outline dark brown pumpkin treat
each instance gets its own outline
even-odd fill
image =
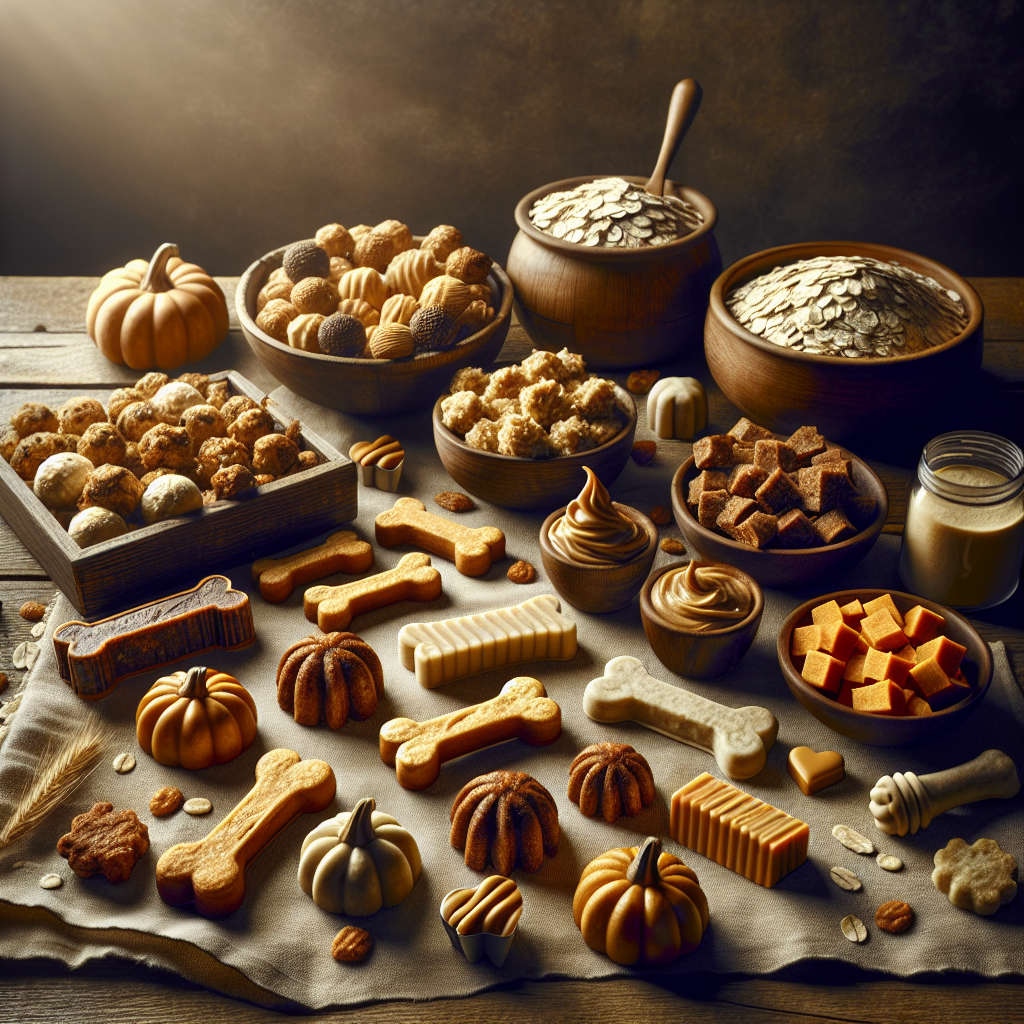
[[[445,509],[452,512],[461,512],[470,511],[476,508],[475,502],[467,495],[460,492],[445,491],[437,494],[434,499],[436,504]]]
[[[719,491],[727,489],[727,474],[719,470],[704,470],[699,473],[689,482],[688,495],[688,503],[697,504],[705,491]]]
[[[223,437],[227,435],[226,424],[220,412],[216,407],[206,404],[191,407],[185,410],[179,421],[179,425],[187,431],[192,444],[193,452],[197,452],[204,442],[213,437]]]
[[[741,463],[734,466],[730,473],[725,487],[731,495],[754,499],[757,490],[767,479],[769,474],[764,470],[750,463]]]
[[[133,403],[125,407],[118,416],[116,425],[119,432],[129,441],[138,443],[149,430],[163,422],[158,416],[155,410],[148,400]]]
[[[876,912],[875,922],[878,927],[893,934],[901,934],[910,928],[914,921],[915,915],[913,909],[904,901],[890,901],[880,906]]]
[[[613,742],[601,742],[589,746],[579,753],[570,765],[569,774],[568,798],[577,805],[585,817],[593,817],[600,813],[608,823],[614,823],[621,815],[636,816],[645,807],[653,803],[656,794],[652,771],[646,759],[628,744]]]
[[[777,524],[777,531],[775,541],[775,546],[788,549],[798,549],[819,546],[821,541],[811,522],[800,509],[792,509],[779,517]]]
[[[129,517],[135,510],[141,498],[144,488],[140,480],[130,471],[124,467],[105,465],[97,468],[90,473],[77,505],[80,510],[93,506],[105,508],[125,518]]]
[[[263,406],[245,411],[233,421],[227,428],[229,437],[240,442],[251,451],[257,440],[266,435],[276,431],[276,422],[268,411]]]
[[[284,475],[299,462],[299,450],[294,441],[279,433],[271,433],[258,438],[253,446],[252,467],[255,474],[268,474],[275,477]]]
[[[66,402],[58,408],[57,413],[61,432],[68,434],[83,435],[89,426],[95,423],[108,423],[108,415],[102,404],[96,399],[89,397],[79,397]]]
[[[108,420],[112,423],[116,423],[122,411],[131,404],[145,400],[146,396],[136,388],[121,388],[114,390],[108,398],[107,405]]]
[[[40,602],[34,601],[26,601],[21,606],[19,610],[19,614],[23,619],[33,622],[37,622],[41,620],[45,614],[46,606]]]
[[[440,306],[424,306],[414,312],[409,322],[409,327],[412,333],[416,352],[441,351],[449,349],[455,344],[458,332],[458,325],[453,317]]]
[[[82,435],[77,446],[77,453],[88,459],[96,466],[107,464],[124,465],[127,458],[127,442],[114,425],[108,422],[97,422],[89,426]]]
[[[826,449],[826,439],[818,433],[816,426],[802,426],[788,438],[786,443],[796,452],[798,461],[803,462],[809,461],[813,456],[823,453]]]
[[[373,939],[370,933],[364,929],[350,925],[342,928],[335,937],[332,943],[332,957],[339,962],[356,962],[361,961],[367,957],[373,948]]]
[[[661,550],[669,554],[680,555],[686,553],[686,548],[682,541],[676,538],[666,537],[661,540],[659,545]]]
[[[745,519],[758,509],[757,503],[749,498],[737,497],[729,497],[715,521],[715,525],[728,534]]]
[[[255,479],[249,469],[243,465],[231,465],[216,471],[210,479],[212,500],[235,500],[253,491],[257,485]]]
[[[648,440],[634,442],[630,454],[630,458],[639,466],[647,466],[655,459],[657,447],[656,442]]]
[[[743,417],[727,432],[739,442],[751,445],[758,440],[769,440],[773,438],[772,432],[768,429],[755,424],[746,417]]]
[[[756,511],[741,522],[728,531],[733,538],[752,547],[759,549],[765,547],[774,540],[777,530],[777,517],[760,511]]]
[[[860,495],[855,492],[850,492],[842,498],[841,506],[851,523],[859,530],[864,530],[873,523],[877,515],[877,502],[873,497],[866,495]]]
[[[531,563],[524,560],[518,560],[510,566],[507,572],[507,578],[512,582],[518,584],[527,584],[535,581],[539,577],[535,568]]]
[[[126,447],[124,466],[135,475],[140,478],[146,471],[139,454],[138,445],[136,442],[127,442]]]
[[[146,374],[135,383],[134,388],[140,392],[147,398],[152,397],[162,387],[168,383],[170,379],[167,374],[157,371],[153,371]]]
[[[356,357],[360,356],[366,344],[366,328],[357,318],[345,313],[336,313],[326,318],[320,325],[317,336],[318,345],[325,354],[341,357]]]
[[[725,489],[714,491],[706,491],[701,494],[697,506],[697,518],[701,526],[711,529],[716,527],[718,518],[732,499]]]
[[[330,258],[327,252],[312,240],[305,240],[294,244],[285,251],[283,259],[283,267],[289,279],[294,283],[308,277],[328,278],[330,271]]]
[[[797,459],[796,452],[785,442],[772,439],[756,441],[754,447],[754,464],[770,473],[780,466],[785,472],[794,472],[797,468]]]
[[[52,409],[42,403],[26,402],[10,417],[10,425],[17,431],[20,437],[25,438],[36,433],[56,433],[59,428],[59,421]]]
[[[803,501],[803,495],[790,478],[782,469],[777,467],[756,491],[754,497],[764,512],[776,516],[790,509],[799,507]]]
[[[123,882],[129,878],[136,863],[149,849],[148,829],[132,810],[115,811],[110,802],[98,802],[87,812],[76,816],[72,822],[71,831],[60,838],[57,844],[57,852],[68,861],[71,868],[82,878],[87,878],[101,872],[109,882]]]
[[[149,430],[139,441],[139,455],[147,471],[162,468],[178,470],[194,468],[192,441],[186,428],[162,423]]]
[[[467,246],[463,246],[451,252],[445,262],[445,272],[447,276],[453,277],[467,284],[475,284],[484,282],[490,272],[492,261],[486,254]]]
[[[672,512],[668,507],[659,505],[652,508],[649,517],[655,525],[662,526],[669,525],[672,521]]]
[[[238,395],[228,398],[220,408],[221,415],[226,426],[230,425],[236,419],[243,413],[249,410],[260,408],[259,404],[250,397],[243,395]]]
[[[841,506],[846,498],[855,495],[844,465],[838,463],[817,464],[799,471],[799,485],[806,511],[824,513]]]
[[[290,476],[321,464],[317,454],[309,449],[305,451],[300,451],[298,461],[285,475]]]

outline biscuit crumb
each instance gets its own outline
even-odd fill
[[[43,617],[46,610],[46,606],[40,602],[34,601],[26,601],[21,606],[19,610],[20,616],[24,619],[31,622],[39,622]]]
[[[464,512],[474,510],[476,507],[475,502],[467,495],[460,492],[449,491],[445,491],[437,494],[434,499],[436,504],[445,509],[452,512]]]
[[[535,581],[539,577],[535,568],[530,562],[522,560],[518,560],[507,570],[507,577],[511,582],[519,584],[527,584]]]
[[[677,554],[681,555],[686,553],[686,547],[681,541],[675,538],[667,537],[661,540],[659,545],[662,551],[671,554]]]
[[[373,936],[361,927],[347,926],[340,930],[333,940],[331,949],[332,957],[339,962],[357,962],[363,960],[371,952],[373,945]]]
[[[665,506],[659,506],[653,508],[648,516],[656,525],[660,526],[669,525],[672,521],[672,512]]]
[[[174,813],[181,805],[183,801],[182,791],[176,787],[168,786],[160,789],[153,794],[149,801],[149,808],[154,817],[163,817]]]
[[[643,395],[648,393],[653,385],[660,378],[660,371],[654,370],[638,370],[629,374],[626,386],[628,391],[634,394]]]
[[[914,922],[914,910],[906,903],[902,901],[889,901],[879,907],[875,915],[875,922],[878,927],[893,934],[899,934],[906,931]]]
[[[634,462],[640,466],[645,466],[651,463],[655,459],[657,445],[654,441],[640,441],[633,444],[630,455]]]

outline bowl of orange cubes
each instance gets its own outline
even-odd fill
[[[827,594],[801,604],[784,622],[777,640],[778,661],[791,692],[810,713],[842,735],[873,746],[897,746],[917,741],[961,723],[979,707],[993,676],[990,649],[965,618],[942,605],[899,591],[863,589]]]

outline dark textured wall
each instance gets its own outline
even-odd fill
[[[259,0],[0,0],[0,274],[96,274],[171,241],[214,273],[238,273],[258,255],[333,220],[348,224],[398,217],[422,233],[438,222],[456,223],[470,241],[503,262],[514,233],[513,206],[524,193],[550,180],[594,172],[647,174],[655,162],[671,87],[687,74],[702,82],[705,103],[674,166],[674,177],[705,192],[720,209],[718,234],[726,263],[766,246],[814,238],[856,238],[905,246],[975,275],[1022,275],[1022,111],[1024,2],[1014,0]]]

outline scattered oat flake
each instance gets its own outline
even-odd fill
[[[112,763],[113,769],[119,774],[126,774],[132,771],[136,765],[136,761],[133,755],[129,753],[121,753],[115,757]]]
[[[636,464],[640,466],[645,466],[651,463],[655,459],[657,445],[654,441],[640,441],[634,443],[630,453],[631,457]]]
[[[840,925],[844,935],[850,942],[857,943],[862,943],[867,940],[868,934],[867,930],[861,919],[854,915],[848,915],[842,919]]]
[[[30,641],[24,641],[15,647],[12,656],[12,663],[15,668],[20,669],[31,669],[38,657],[39,653],[39,645]]]
[[[848,891],[860,891],[862,888],[862,883],[859,877],[853,872],[843,867],[833,866],[830,871],[831,879],[840,887]]]
[[[686,548],[682,541],[675,538],[667,537],[660,540],[660,546],[661,550],[669,554],[677,554],[681,555],[686,553]]]
[[[665,506],[659,506],[654,507],[651,511],[649,517],[656,525],[660,526],[669,525],[672,521],[672,512]]]
[[[26,601],[21,606],[19,610],[19,615],[27,621],[38,622],[43,618],[46,610],[46,606],[40,602],[34,601]]]
[[[530,563],[524,560],[518,560],[507,570],[507,577],[511,582],[519,584],[527,584],[533,582],[537,579],[537,572],[534,566]]]
[[[879,853],[876,859],[876,863],[882,868],[887,871],[893,872],[900,871],[904,866],[901,859],[893,855]]]
[[[445,509],[452,512],[463,512],[470,511],[476,508],[475,502],[467,495],[460,492],[444,491],[436,495],[434,499],[436,504]]]
[[[207,814],[211,812],[213,808],[212,802],[206,798],[190,798],[184,802],[183,809],[187,814],[199,816]]]
[[[46,626],[45,622],[39,621],[31,628],[30,633],[34,638],[39,638],[45,632]]]
[[[631,393],[640,395],[647,394],[660,376],[660,371],[654,370],[639,370],[630,373],[627,379],[627,388]]]
[[[839,824],[833,827],[832,834],[842,845],[854,852],[861,854],[871,854],[876,851],[872,841],[851,827]]]
[[[50,873],[40,877],[39,884],[41,888],[51,890],[59,888],[63,885],[63,878],[58,874]]]

